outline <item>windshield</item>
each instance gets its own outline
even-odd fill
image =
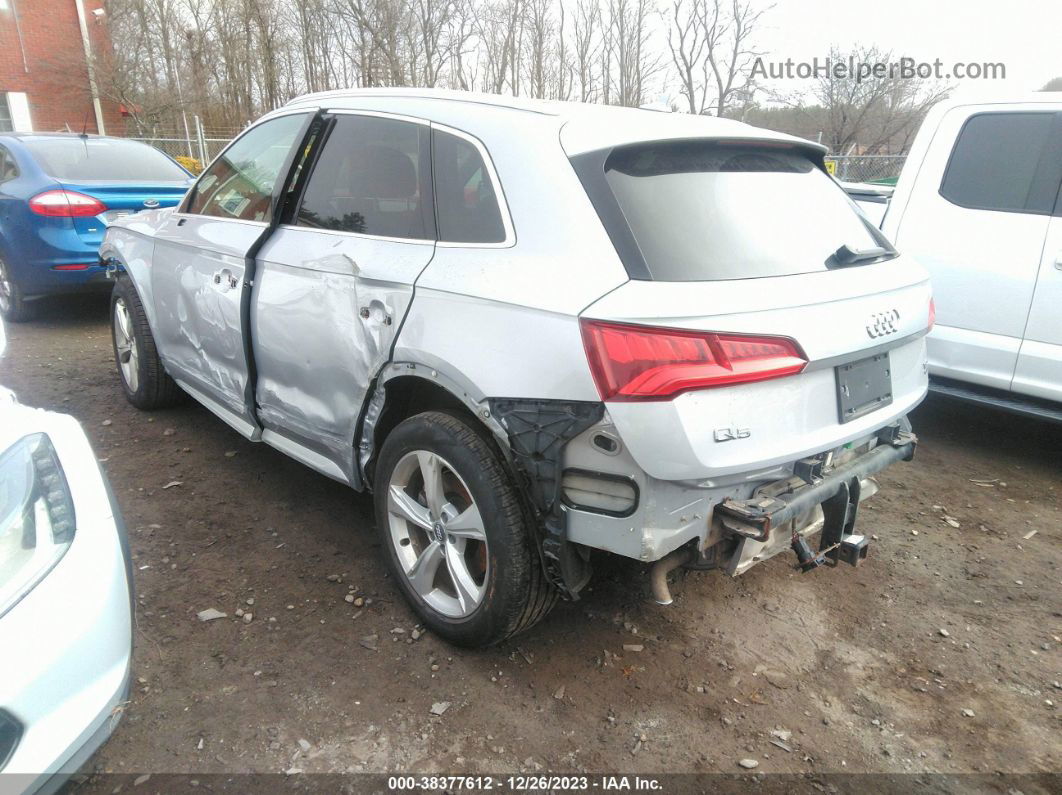
[[[853,253],[882,248],[882,239],[875,236],[841,188],[805,156],[796,150],[752,145],[736,145],[707,141],[681,141],[638,145],[614,149],[605,162],[605,177],[654,280],[691,281],[740,279],[807,273],[837,266],[835,255],[844,245]]]
[[[58,181],[152,182],[186,181],[191,178],[183,169],[158,150],[148,145],[133,141],[69,137],[24,140],[24,144],[44,172]]]

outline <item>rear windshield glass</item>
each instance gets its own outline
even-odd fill
[[[189,175],[161,152],[149,145],[133,141],[71,138],[24,140],[24,144],[43,171],[54,179],[76,181],[188,181]]]
[[[754,278],[821,271],[833,264],[832,256],[843,244],[856,253],[884,245],[874,236],[840,186],[799,152],[764,147],[723,145],[714,142],[683,142],[622,147],[611,152],[605,163],[605,177],[654,280],[695,281]]]

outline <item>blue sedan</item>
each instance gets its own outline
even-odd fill
[[[135,141],[77,134],[0,134],[0,315],[12,322],[32,318],[35,301],[43,296],[85,290],[111,288],[96,254],[108,224],[119,217],[143,210],[175,206],[193,182],[191,174],[156,148]]]

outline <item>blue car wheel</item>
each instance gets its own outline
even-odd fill
[[[7,322],[22,322],[32,319],[35,313],[35,308],[32,302],[26,301],[20,288],[11,275],[8,267],[4,260],[0,258],[0,314]]]

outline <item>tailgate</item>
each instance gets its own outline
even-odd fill
[[[640,466],[653,477],[671,480],[693,480],[760,471],[856,440],[904,415],[922,399],[927,387],[924,340],[929,321],[930,288],[925,272],[909,258],[902,257],[856,268],[753,279],[689,282],[632,280],[588,307],[582,317],[618,323],[743,335],[772,335],[794,339],[809,361],[803,372],[767,380],[687,391],[668,400],[606,402],[607,408],[619,433]],[[891,385],[888,403],[842,422],[838,386],[838,367],[884,354],[879,370],[887,370]],[[864,378],[858,367],[843,377]]]

